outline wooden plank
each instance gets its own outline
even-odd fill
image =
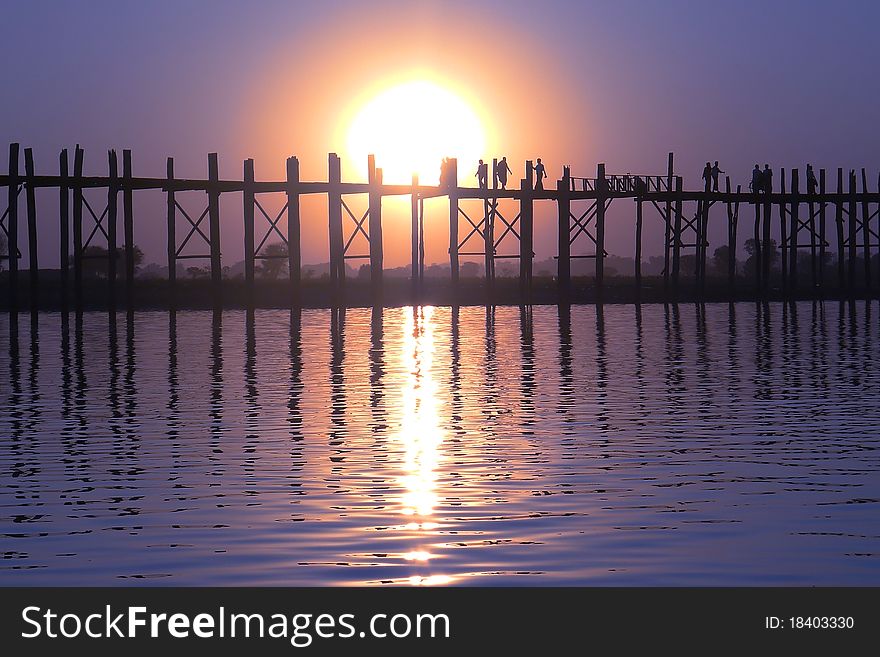
[[[380,302],[383,282],[384,255],[383,248],[382,213],[382,204],[381,187],[383,183],[382,169],[375,167],[375,160],[371,159],[369,169],[372,178],[370,188],[368,214],[370,269],[371,290],[374,304]]]
[[[39,289],[38,237],[35,189],[33,185],[34,169],[33,153],[31,148],[24,148],[25,168],[25,185],[27,208],[29,270],[30,304],[33,309],[37,306]]]
[[[127,302],[131,303],[133,292],[136,265],[135,260],[133,225],[133,200],[132,177],[132,162],[130,149],[123,149],[123,216],[125,276]]]
[[[208,153],[208,202],[209,226],[211,273],[212,287],[215,297],[214,301],[218,302],[222,281],[221,242],[219,201],[220,191],[218,184],[219,176],[218,158],[217,153]]]
[[[299,307],[301,303],[301,227],[299,186],[300,180],[300,170],[298,157],[288,157],[286,163],[287,185],[286,189],[288,206],[287,213],[288,222],[287,227],[289,280],[291,288],[291,297],[292,305]]]
[[[562,179],[557,181],[557,207],[558,213],[557,217],[558,235],[557,258],[557,285],[559,293],[561,299],[565,299],[570,292],[571,276],[570,255],[571,251],[570,244],[571,215],[570,188],[570,167],[564,167]]]
[[[254,288],[255,264],[254,222],[255,198],[253,185],[255,177],[253,159],[245,159],[243,165],[243,191],[242,195],[243,201],[244,243],[245,275],[245,281],[248,307],[252,306],[253,302]]]
[[[177,249],[176,242],[176,206],[174,186],[174,158],[168,157],[166,161],[166,178],[168,185],[166,195],[166,205],[167,255],[168,281],[173,291],[176,283],[176,253]]]
[[[62,302],[66,309],[69,281],[69,244],[70,240],[69,233],[70,229],[69,222],[69,203],[68,170],[69,162],[67,149],[63,149],[59,155],[59,171],[60,175],[59,194],[59,229],[60,241],[59,245],[61,288]]]

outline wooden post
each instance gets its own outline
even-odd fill
[[[108,249],[108,265],[107,270],[108,282],[111,304],[115,301],[115,297],[117,266],[117,223],[118,215],[117,194],[119,185],[118,180],[118,163],[116,151],[111,149],[108,153],[108,169],[109,173],[107,195],[107,209]]]
[[[808,205],[808,214],[809,218],[808,225],[810,233],[811,287],[814,292],[817,287],[818,283],[817,243],[815,215],[815,197],[817,190],[815,184],[810,181],[809,175],[807,181]],[[813,169],[809,168],[808,174]]]
[[[419,194],[418,190],[419,182],[419,178],[417,173],[413,173],[411,181],[411,281],[414,293],[417,293],[419,285]]]
[[[254,181],[255,179],[253,159],[245,159],[243,165],[243,194],[244,250],[245,267],[244,267],[247,304],[250,308],[253,304],[255,267],[254,217],[255,203]]]
[[[330,278],[334,293],[339,292],[344,282],[345,276],[344,249],[342,229],[341,172],[341,166],[340,159],[336,153],[330,153],[328,157],[328,218],[329,224]]]
[[[174,186],[174,161],[172,157],[168,157],[166,161],[166,166],[167,188],[166,192],[167,244],[167,256],[168,278],[170,288],[174,289],[176,282],[176,255],[177,251],[176,240],[176,206]]]
[[[736,269],[737,235],[738,223],[739,201],[736,201],[735,210],[729,200],[727,204],[728,224],[728,282],[729,290],[733,291],[735,287]],[[725,190],[728,195],[731,193],[730,178],[726,175],[725,182]],[[736,191],[737,199],[741,192],[741,186],[739,184]]]
[[[784,197],[786,193],[785,168],[780,169],[780,197],[778,205],[780,220],[780,239],[779,246],[781,258],[781,273],[783,294],[786,294],[788,290],[788,283],[789,263],[788,265],[789,252],[787,242],[786,214]]]
[[[123,218],[126,279],[126,294],[128,302],[131,303],[132,298],[136,264],[135,260],[133,226],[133,203],[132,170],[131,149],[123,149]]]
[[[570,216],[571,212],[570,189],[570,168],[566,166],[563,170],[563,178],[557,181],[558,236],[557,258],[557,286],[560,299],[565,299],[570,291],[571,277],[570,254]]]
[[[36,307],[38,298],[39,284],[38,239],[36,217],[36,208],[33,153],[31,148],[25,148],[24,152],[25,160],[25,185],[27,205],[28,243],[29,261],[30,307]]]
[[[301,228],[299,187],[300,177],[299,161],[297,157],[289,157],[286,162],[287,186],[286,190],[288,206],[287,213],[288,222],[287,227],[289,280],[291,287],[291,294],[292,304],[298,307],[301,303]]]
[[[670,270],[670,248],[672,203],[671,196],[667,196],[667,200],[665,206],[665,214],[664,218],[665,222],[664,273],[664,286],[668,285]],[[674,155],[671,151],[668,155],[667,172],[667,193],[671,195],[673,188],[673,181]]]
[[[682,204],[682,177],[678,175],[675,179],[675,196],[674,217],[672,242],[673,246],[672,259],[672,277],[673,287],[677,288],[679,284],[681,248],[681,242]]]
[[[75,297],[77,305],[81,304],[82,296],[83,238],[82,224],[83,204],[83,183],[82,179],[84,152],[78,144],[75,148],[74,161],[74,190],[73,213],[74,263],[74,279]]]
[[[596,210],[595,218],[596,222],[596,251],[595,270],[596,284],[600,290],[604,282],[604,262],[605,220],[605,203],[608,193],[608,188],[606,178],[604,162],[597,165],[597,187]]]
[[[849,247],[848,252],[849,261],[848,270],[848,281],[850,291],[854,291],[856,283],[855,273],[857,261],[857,218],[856,214],[857,210],[856,197],[856,180],[855,171],[851,170],[849,174],[848,224],[848,232],[849,236],[848,243]]]
[[[448,184],[449,212],[449,226],[450,236],[449,240],[450,272],[451,280],[453,287],[457,286],[459,279],[458,220],[459,209],[458,190],[457,159],[451,157],[448,161],[447,176],[447,181],[441,180],[441,185]]]
[[[67,303],[69,276],[69,210],[68,153],[67,149],[63,149],[59,156],[59,171],[60,175],[59,196],[60,246],[60,263],[61,291],[62,301],[65,307]]]
[[[837,175],[837,196],[835,202],[835,213],[837,233],[837,257],[838,279],[838,288],[843,289],[845,285],[845,243],[843,221],[843,205],[842,201],[843,193],[843,172],[842,168],[838,168]]]
[[[11,143],[9,147],[7,232],[8,234],[7,249],[9,269],[9,301],[11,310],[16,308],[18,295],[18,204],[19,182],[19,143]]]
[[[753,192],[755,196],[754,207],[754,231],[753,235],[754,243],[754,250],[753,259],[755,271],[755,284],[758,290],[763,289],[763,266],[761,224],[761,205],[758,192]]]
[[[771,198],[771,192],[764,192],[764,199],[762,233],[762,258],[761,262],[762,272],[762,283],[765,289],[769,289],[771,278],[770,276],[773,253],[771,242],[772,218],[773,208]]]
[[[871,260],[870,240],[871,234],[869,229],[870,217],[870,209],[867,194],[869,193],[865,168],[861,168],[861,178],[863,195],[862,208],[862,227],[865,289],[870,290],[872,286],[870,272],[871,268],[870,258]]]
[[[798,243],[799,221],[799,206],[800,202],[799,193],[799,170],[796,168],[791,171],[791,185],[790,224],[790,238],[789,242],[790,254],[790,285],[793,292],[798,288]]]
[[[635,246],[635,273],[636,285],[639,289],[642,284],[642,239],[643,217],[643,200],[640,192],[636,199],[636,223]]]
[[[825,283],[826,237],[826,203],[825,199],[826,189],[826,173],[824,168],[821,168],[819,176],[819,193],[820,197],[819,208],[819,249],[818,272],[818,285],[824,289]]]
[[[220,196],[218,158],[217,153],[208,153],[208,205],[210,233],[211,278],[215,305],[219,298],[220,288],[222,280],[221,246],[219,200]]]
[[[483,233],[484,241],[484,268],[487,292],[491,292],[494,282],[494,223],[496,207],[498,201],[496,197],[490,199],[487,195],[484,201],[484,229]],[[497,175],[498,159],[494,158],[492,164],[492,186],[493,192],[497,190]]]
[[[371,291],[374,303],[380,301],[382,292],[384,259],[383,246],[382,215],[382,196],[383,174],[381,168],[376,168],[374,156],[370,155],[369,169],[371,174],[368,211],[370,270]]]
[[[525,298],[530,294],[532,281],[533,246],[533,211],[534,187],[535,183],[533,161],[527,160],[525,164],[525,177],[521,182],[520,217],[520,293]]]

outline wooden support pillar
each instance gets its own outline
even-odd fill
[[[487,293],[493,289],[495,275],[494,268],[495,259],[494,256],[494,223],[496,210],[498,201],[497,197],[489,198],[484,199],[484,267]],[[492,164],[492,186],[493,192],[497,191],[498,180],[497,176],[498,160],[494,158]]]
[[[59,192],[60,254],[60,273],[62,302],[66,309],[69,283],[69,244],[70,240],[69,233],[69,169],[68,150],[63,148],[59,156],[59,171],[60,177]]]
[[[787,294],[788,290],[789,258],[789,248],[790,244],[787,244],[786,207],[784,199],[786,192],[786,188],[785,169],[782,167],[780,177],[780,198],[778,203],[778,207],[780,219],[780,240],[779,245],[781,260],[781,276],[783,293]]]
[[[219,296],[222,280],[220,219],[219,199],[220,195],[218,158],[216,153],[208,153],[208,205],[210,234],[210,243],[211,277],[215,305],[219,300]]]
[[[636,220],[635,243],[635,273],[636,285],[639,289],[642,284],[642,240],[643,218],[643,198],[639,195],[636,199]]]
[[[527,160],[525,166],[525,178],[521,181],[520,214],[520,291],[523,298],[527,298],[531,293],[533,256],[533,212],[534,190],[535,182],[533,161]]]
[[[758,290],[763,289],[763,258],[762,253],[761,212],[762,206],[758,196],[758,192],[754,192],[755,196],[754,207],[754,228],[753,235],[754,245],[753,260],[755,272],[755,285]]]
[[[838,288],[842,290],[845,286],[845,245],[843,211],[843,204],[842,200],[844,192],[843,181],[843,172],[842,168],[838,168],[837,175],[837,196],[835,202],[835,213],[837,236],[837,258],[838,280]]]
[[[381,168],[376,168],[374,156],[370,155],[370,168],[371,178],[369,182],[368,216],[369,236],[370,271],[371,291],[374,303],[381,301],[383,281],[384,254],[383,249],[382,214],[382,195],[383,173]]]
[[[39,284],[38,237],[36,208],[33,153],[31,148],[25,148],[24,152],[25,160],[25,186],[27,205],[28,244],[29,262],[29,294],[31,307],[35,308],[38,300]]]
[[[727,204],[728,226],[728,252],[727,256],[728,282],[729,291],[733,291],[735,287],[736,273],[737,234],[738,226],[739,201],[735,201],[735,205],[728,201]],[[725,191],[729,196],[731,192],[730,178],[726,175],[725,182]],[[737,185],[736,195],[738,199],[741,192],[741,186]]]
[[[109,296],[112,305],[115,301],[117,270],[117,248],[118,192],[119,187],[118,174],[118,161],[116,151],[111,149],[108,153],[108,168],[107,211],[108,249],[108,264],[107,269]]]
[[[123,149],[123,218],[124,240],[126,297],[130,305],[132,298],[136,266],[135,259],[133,227],[133,203],[132,170],[131,149]]]
[[[672,224],[672,205],[671,196],[668,196],[665,206],[665,226],[664,269],[663,273],[664,279],[664,286],[668,285],[670,272],[670,256]],[[667,193],[671,195],[673,188],[673,183],[674,155],[671,151],[668,155],[666,184],[667,182]]]
[[[411,267],[411,281],[414,293],[418,293],[419,283],[419,191],[418,193],[419,180],[418,174],[414,173],[411,180]]]
[[[330,265],[330,280],[335,293],[340,291],[345,279],[344,247],[342,229],[341,171],[340,159],[336,153],[330,153],[328,157],[328,206]]]
[[[287,199],[287,227],[289,280],[291,288],[291,297],[292,305],[299,307],[301,303],[301,228],[299,187],[300,179],[300,171],[298,157],[288,157],[286,163],[287,185],[286,189]]]
[[[856,282],[856,272],[858,252],[857,249],[857,225],[856,180],[855,171],[851,170],[849,174],[848,201],[848,257],[849,261],[848,270],[848,282],[850,291],[855,290]]]
[[[807,175],[807,182],[808,220],[807,225],[809,229],[810,237],[810,258],[811,266],[810,273],[811,287],[814,292],[818,284],[818,274],[817,251],[818,247],[816,230],[815,213],[815,198],[817,190],[814,182],[811,182],[810,174],[812,170],[808,164]]]
[[[168,157],[166,161],[166,175],[167,181],[166,185],[167,253],[168,281],[173,291],[176,283],[176,255],[177,251],[176,240],[176,205],[174,185],[174,161],[172,157]]]
[[[83,150],[78,144],[75,148],[74,161],[74,184],[73,217],[74,265],[74,287],[77,306],[81,305],[82,299],[83,237],[82,217],[84,204],[83,195],[83,183],[82,178],[84,154]]]
[[[681,237],[682,221],[682,207],[683,203],[682,194],[682,177],[678,176],[675,179],[674,206],[674,214],[672,242],[672,279],[673,287],[677,288],[679,284],[680,270],[681,247],[682,241]]]
[[[870,219],[870,209],[867,194],[869,193],[865,168],[861,168],[861,178],[863,195],[862,208],[862,226],[863,248],[864,270],[864,282],[866,291],[871,289],[871,259],[870,240],[871,234],[869,229]]]
[[[771,268],[774,251],[771,244],[772,218],[773,208],[771,198],[771,192],[764,192],[764,200],[762,218],[762,257],[761,261],[762,273],[761,278],[764,289],[769,289],[771,278]]]
[[[596,223],[596,248],[595,271],[596,284],[598,288],[602,288],[604,281],[604,261],[605,251],[604,247],[605,239],[605,214],[606,200],[608,196],[608,188],[605,171],[605,164],[600,162],[597,166],[597,188],[596,211],[595,217]]]
[[[18,256],[18,204],[19,182],[19,143],[11,143],[9,147],[8,186],[8,196],[7,231],[8,235],[7,250],[9,269],[9,304],[11,309],[17,308],[18,290],[18,271],[19,267]]]
[[[459,209],[458,186],[457,159],[449,158],[447,168],[447,177],[446,181],[441,180],[441,187],[444,183],[448,186],[449,210],[449,241],[450,273],[452,285],[457,286],[459,278],[458,220]]]
[[[255,252],[254,223],[255,200],[254,183],[255,177],[253,159],[245,159],[243,165],[243,191],[242,195],[243,201],[244,243],[245,281],[247,300],[247,304],[250,308],[253,304],[255,268]]]
[[[560,300],[564,300],[570,292],[571,276],[570,251],[571,253],[570,236],[571,224],[570,217],[571,213],[570,186],[570,168],[566,166],[563,170],[563,178],[557,181],[558,236],[557,259],[557,284]]]
[[[790,238],[789,243],[790,251],[789,272],[790,286],[793,292],[798,288],[798,247],[799,243],[798,236],[800,224],[799,223],[799,207],[800,201],[799,178],[799,170],[795,168],[791,172],[791,198],[789,218],[790,220]]]
[[[711,187],[711,177],[705,181],[704,190],[704,197],[702,201],[698,202],[697,219],[696,223],[697,229],[696,246],[695,250],[696,256],[696,276],[698,285],[701,290],[705,282],[706,266],[706,236],[709,210]]]
[[[826,203],[825,199],[826,189],[826,173],[823,167],[819,174],[819,193],[820,197],[819,206],[819,223],[818,246],[819,251],[818,260],[818,278],[817,280],[819,287],[824,288],[825,284],[826,239]]]

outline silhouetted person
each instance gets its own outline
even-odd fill
[[[543,190],[543,179],[547,177],[546,171],[541,159],[542,158],[537,158],[537,161],[534,167],[535,177],[535,190]]]
[[[812,165],[808,164],[806,173],[807,179],[807,191],[809,195],[814,195],[817,193],[818,183]]]
[[[475,175],[478,179],[478,185],[480,189],[487,189],[488,169],[488,164],[484,163],[484,161],[480,158],[478,165]]]
[[[761,192],[763,187],[763,175],[760,168],[758,164],[755,164],[754,168],[752,171],[752,176],[750,184],[750,188],[753,193],[757,194]]]
[[[772,193],[773,188],[772,179],[773,174],[771,168],[770,170],[769,164],[765,164],[765,167],[762,174],[762,186],[764,193],[768,194]]]
[[[506,189],[507,180],[508,174],[513,172],[509,168],[505,155],[497,164],[495,175],[501,188]]]
[[[704,181],[704,187],[707,191],[711,188],[712,174],[712,166],[710,162],[707,161],[702,173],[702,178]]]
[[[448,187],[450,183],[449,182],[449,173],[450,163],[449,158],[445,157],[441,160],[440,171],[440,176],[439,185],[442,187]]]
[[[719,192],[719,175],[726,172],[720,170],[718,161],[715,161],[713,166],[711,168],[712,187],[714,192]]]

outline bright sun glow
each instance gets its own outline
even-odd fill
[[[476,113],[463,99],[448,90],[427,81],[413,81],[388,89],[372,99],[359,111],[350,125],[347,138],[348,153],[358,167],[365,166],[368,153],[376,154],[376,165],[382,169],[385,183],[409,184],[413,173],[418,173],[421,184],[438,184],[440,163],[443,157],[457,157],[459,161],[459,181],[466,181],[470,170],[483,155],[486,144],[484,129]]]

